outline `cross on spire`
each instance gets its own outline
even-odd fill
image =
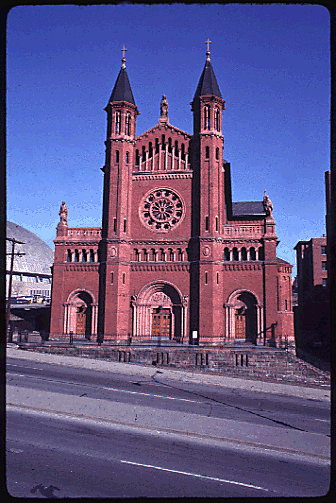
[[[212,43],[209,39],[209,37],[205,43],[207,44],[207,50],[206,54],[207,56],[207,60],[210,60],[210,53],[209,46],[210,48],[210,43]]]
[[[124,47],[126,46],[124,44],[123,47],[121,50],[123,54],[122,61],[122,68],[126,68],[125,61],[126,63],[125,52],[128,50]]]

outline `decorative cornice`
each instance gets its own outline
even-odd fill
[[[162,240],[154,239],[133,239],[131,240],[130,241],[130,245],[149,245],[151,246],[156,245],[160,246],[169,245],[184,245],[188,246],[190,240],[172,240],[166,239]]]
[[[98,272],[99,264],[100,263],[93,263],[87,264],[85,263],[81,264],[75,263],[77,264],[67,264],[69,263],[65,264],[65,270],[73,272],[73,271],[82,272],[94,271]]]
[[[226,271],[245,271],[250,270],[248,271],[257,270],[262,270],[262,263],[260,262],[258,263],[254,262],[234,263],[224,262],[223,265],[223,270]]]
[[[190,265],[189,263],[132,263],[131,266],[131,271],[141,272],[148,271],[189,271]]]
[[[149,180],[161,180],[184,179],[189,179],[193,178],[193,172],[191,171],[186,171],[188,172],[170,173],[166,173],[168,172],[163,173],[143,172],[140,174],[132,172],[132,178],[134,181]]]
[[[76,247],[91,247],[98,246],[100,241],[101,240],[97,241],[70,241],[66,240],[68,241],[56,242],[55,241],[55,246],[59,246]]]

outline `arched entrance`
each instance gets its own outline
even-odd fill
[[[143,287],[137,296],[132,296],[133,318],[133,337],[145,339],[154,339],[167,340],[172,339],[181,342],[186,334],[186,328],[188,296],[182,296],[181,292],[175,286],[170,283],[162,281],[158,281],[149,284]]]
[[[87,338],[97,333],[97,311],[98,307],[94,300],[93,296],[89,291],[83,290],[78,290],[70,293],[67,303],[63,306],[65,307],[64,314],[64,334],[68,334],[72,333]]]
[[[240,341],[251,342],[255,344],[262,339],[262,335],[263,327],[262,322],[263,316],[262,314],[263,308],[259,303],[256,295],[250,291],[244,290],[237,290],[231,294],[225,306],[226,314],[226,334],[228,339],[234,341]]]

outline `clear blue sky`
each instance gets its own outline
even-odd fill
[[[123,44],[127,47],[126,66],[136,103],[141,114],[137,123],[137,135],[157,124],[161,95],[167,94],[170,123],[192,134],[192,116],[190,104],[205,62],[206,38],[211,40],[211,60],[226,106],[224,114],[224,158],[231,163],[233,201],[262,200],[265,187],[273,203],[279,241],[278,256],[295,264],[293,248],[298,241],[325,234],[325,205],[324,172],[330,168],[330,78],[329,13],[323,6],[309,5],[182,5],[124,5],[113,6],[21,6],[10,11],[7,23],[7,219],[32,231],[53,247],[60,204],[65,199],[69,211],[68,226],[101,226],[103,174],[100,169],[104,164],[106,125],[106,105],[120,68]]]

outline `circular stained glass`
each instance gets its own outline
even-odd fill
[[[168,232],[176,227],[183,219],[185,211],[181,196],[171,189],[167,188],[153,189],[145,195],[141,202],[139,209],[139,216],[144,226],[154,231],[161,232]]]

